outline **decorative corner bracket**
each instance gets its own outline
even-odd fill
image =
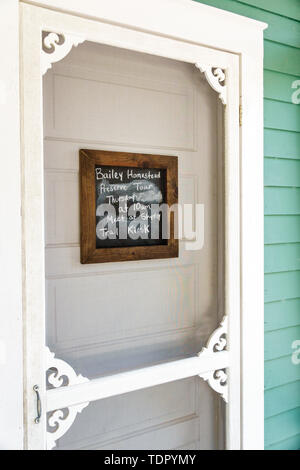
[[[227,100],[227,88],[225,82],[225,71],[218,67],[214,67],[210,65],[202,65],[196,62],[195,66],[203,73],[204,73],[207,80],[210,86],[218,93],[222,103],[226,106]]]
[[[41,72],[43,76],[52,66],[52,64],[61,60],[70,52],[73,46],[77,46],[85,41],[85,38],[80,36],[67,34],[59,34],[52,32],[43,32],[42,35],[41,62]]]
[[[55,354],[50,351],[48,347],[45,348],[46,356],[47,384],[54,388],[58,388],[66,385],[67,386],[85,383],[90,380],[80,375],[82,374],[77,375],[71,366],[62,360],[55,358]],[[86,402],[63,410],[54,410],[48,414],[47,445],[47,449],[53,449],[56,445],[56,441],[67,432],[72,425],[78,413],[80,413],[90,402]]]
[[[213,332],[209,339],[207,344],[198,355],[202,357],[208,356],[212,356],[214,354],[225,350],[227,342],[226,337],[228,330],[228,317],[225,315],[222,320],[219,327]],[[221,369],[222,370],[217,370],[204,372],[198,375],[206,381],[207,381],[211,388],[221,395],[225,402],[228,403],[228,390],[227,375],[225,370]]]

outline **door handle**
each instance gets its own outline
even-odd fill
[[[34,385],[33,389],[36,394],[37,404],[37,416],[34,420],[34,421],[37,425],[40,421],[41,416],[42,412],[42,407],[41,400],[39,392],[39,387],[38,385]]]

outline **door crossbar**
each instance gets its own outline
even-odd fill
[[[48,417],[47,448],[51,449],[56,446],[56,441],[70,428],[74,421],[78,412],[82,411],[90,402],[123,394],[195,376],[199,376],[209,383],[212,389],[221,395],[226,403],[228,399],[228,390],[226,369],[230,366],[229,351],[225,350],[228,319],[225,315],[220,325],[212,334],[207,344],[198,355],[191,357],[107,376],[91,379],[76,374],[72,367],[64,361],[55,357],[53,353],[46,347],[47,381],[51,388],[46,391],[46,410]]]

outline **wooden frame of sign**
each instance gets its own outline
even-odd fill
[[[92,263],[113,262],[178,257],[178,240],[174,236],[174,211],[154,216],[150,204],[160,205],[165,203],[170,207],[178,203],[178,158],[174,156],[155,155],[85,149],[79,151],[80,169],[80,200],[81,264]],[[116,213],[116,218],[109,217],[110,222],[114,222],[115,229],[110,229],[107,222],[109,215],[102,204],[112,204]],[[162,231],[162,217],[168,217],[169,235],[167,239]],[[121,230],[120,219],[128,235],[126,239],[119,237]],[[156,235],[153,239],[153,225],[155,216],[157,218],[156,229]],[[130,209],[135,209],[131,212],[136,215],[130,215]],[[141,206],[143,211],[138,211]],[[126,214],[121,214],[121,209]]]

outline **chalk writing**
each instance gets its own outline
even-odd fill
[[[159,209],[159,205],[166,203],[166,170],[151,168],[115,167],[95,165],[96,213],[96,248],[113,247],[159,245],[168,243],[162,235],[162,214]]]

